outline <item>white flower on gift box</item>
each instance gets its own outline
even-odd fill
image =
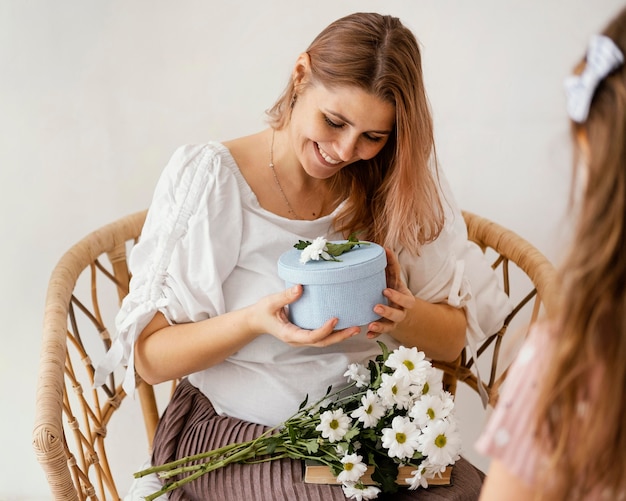
[[[388,408],[397,407],[400,409],[407,409],[411,406],[413,398],[411,390],[410,380],[403,374],[397,371],[392,374],[382,374],[382,380],[380,388],[378,390],[378,394],[381,398],[382,404]]]
[[[379,398],[372,390],[368,389],[365,395],[361,396],[361,406],[356,409],[351,413],[351,417],[354,418],[363,423],[363,428],[371,428],[375,427],[386,412],[386,408],[382,404]]]
[[[419,451],[428,458],[432,465],[445,465],[453,463],[460,457],[461,441],[460,433],[454,420],[443,419],[432,422],[422,429],[422,433],[419,438]]]
[[[384,364],[400,373],[407,375],[412,384],[422,386],[426,379],[428,373],[431,369],[431,364],[425,358],[425,354],[414,347],[408,348],[401,346],[392,353]]]
[[[382,431],[382,444],[384,448],[388,449],[388,454],[391,458],[396,457],[401,459],[406,458],[412,458],[419,445],[419,438],[421,433],[416,424],[406,417],[400,416],[395,416],[391,424],[391,428],[384,428]]]
[[[451,394],[447,392],[441,392],[440,394],[428,395],[423,395],[420,399],[415,402],[409,412],[409,416],[415,420],[419,426],[423,427],[432,421],[447,418],[451,413],[454,407],[454,403]]]
[[[331,443],[340,441],[348,431],[351,425],[351,418],[344,413],[342,408],[338,408],[339,409],[325,411],[320,416],[320,422],[315,429],[321,432],[322,437],[328,439]]]
[[[342,484],[342,488],[345,496],[349,499],[354,499],[357,501],[369,500],[377,498],[381,490],[374,486],[366,486],[362,484],[350,483]]]
[[[343,483],[348,482],[357,482],[365,472],[367,469],[367,465],[363,463],[362,456],[355,454],[347,454],[340,460],[343,465],[343,469],[337,477],[338,481]]]
[[[365,241],[361,241],[356,238],[356,233],[352,233],[346,241],[337,243],[335,242],[328,242],[326,238],[322,237],[317,237],[314,241],[300,240],[293,247],[301,251],[300,262],[304,264],[311,260],[319,261],[320,259],[328,261],[340,261],[337,257],[346,252],[348,252],[354,248],[363,245],[370,245],[370,242]]]
[[[328,254],[327,241],[324,237],[317,237],[306,247],[301,251],[300,262],[304,264],[310,260],[314,260],[317,261],[321,259],[326,260],[331,260],[332,258],[330,254]]]
[[[354,381],[357,388],[365,387],[369,384],[371,376],[370,371],[365,367],[361,364],[353,363],[348,366],[348,370],[344,373],[344,377],[347,377],[350,381]]]

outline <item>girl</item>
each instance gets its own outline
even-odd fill
[[[623,64],[626,47],[626,13],[625,9],[608,25],[603,34],[592,38],[586,57],[576,68],[576,75],[567,80],[568,106],[578,166],[575,179],[581,186],[581,197],[574,243],[562,268],[562,307],[558,316],[549,323],[535,326],[507,377],[506,388],[484,434],[477,444],[479,451],[494,457],[480,500],[626,500],[626,435],[624,430],[626,374],[626,112],[626,71]]]

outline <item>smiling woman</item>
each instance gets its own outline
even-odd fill
[[[285,90],[268,113],[268,128],[252,135],[223,142],[183,146],[176,151],[161,176],[139,240],[130,257],[132,283],[117,320],[117,338],[96,373],[96,385],[121,363],[127,367],[124,389],[128,394],[135,390],[135,372],[148,383],[182,379],[160,421],[154,440],[154,465],[238,441],[250,440],[293,414],[306,395],[312,401],[323,397],[328,387],[345,385],[344,369],[352,363],[366,364],[379,353],[377,338],[391,348],[416,347],[429,357],[445,361],[455,360],[467,342],[470,346],[499,328],[510,308],[507,296],[499,289],[495,275],[477,246],[468,244],[466,227],[434,156],[432,121],[425,94],[417,38],[395,17],[359,12],[331,23],[297,58]],[[386,285],[380,292],[385,300],[373,306],[375,321],[338,328],[338,318],[326,318],[313,328],[304,330],[289,321],[288,308],[304,294],[301,283],[285,289],[276,269],[279,256],[301,239],[343,240],[352,234],[387,248]],[[229,465],[171,491],[170,499],[206,499],[207,492],[219,500],[262,499],[344,499],[342,486],[305,484],[300,461],[286,458],[269,463]],[[452,485],[419,492],[419,499],[476,499],[483,475],[462,458],[455,464]],[[358,484],[349,486],[355,497],[371,491]],[[417,494],[403,488],[396,499],[414,499]]]

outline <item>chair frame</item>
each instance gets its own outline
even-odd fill
[[[481,393],[479,386],[485,391],[488,406],[493,406],[497,403],[500,387],[507,375],[508,367],[499,372],[499,363],[505,334],[509,331],[513,320],[517,318],[521,312],[532,308],[525,322],[527,326],[538,320],[541,314],[552,314],[557,307],[557,279],[555,267],[542,253],[526,240],[514,232],[494,222],[465,210],[463,214],[468,231],[468,239],[474,242],[485,252],[491,250],[496,253],[491,268],[500,273],[501,283],[506,294],[510,296],[512,291],[512,276],[516,267],[527,276],[533,285],[523,296],[515,301],[513,309],[507,317],[499,331],[488,336],[479,346],[476,354],[478,358],[489,356],[489,375],[487,380],[479,380],[476,370],[477,362],[466,347],[456,361],[452,362],[433,361],[433,365],[444,371],[444,385],[454,395],[459,381],[466,384],[477,393]]]
[[[117,307],[128,292],[130,275],[127,264],[128,249],[138,240],[147,211],[141,211],[109,224],[89,234],[64,254],[51,274],[46,300],[33,434],[33,449],[46,475],[54,499],[66,501],[120,499],[109,463],[105,441],[107,426],[126,395],[113,374],[101,388],[93,388],[94,365],[91,361],[94,353],[83,333],[83,323],[98,332],[99,353],[103,353],[111,346],[111,338],[100,303],[99,291],[104,280],[117,291]],[[534,247],[515,233],[475,214],[464,212],[469,239],[477,243],[484,251],[491,249],[497,254],[492,267],[500,270],[505,293],[510,294],[510,266],[515,265],[531,280],[530,290],[523,296],[498,332],[490,336],[477,350],[480,357],[493,344],[489,379],[483,382],[492,405],[497,401],[498,388],[506,375],[506,369],[499,375],[497,371],[502,340],[511,322],[520,312],[533,305],[528,322],[536,321],[542,307],[549,313],[555,306],[555,270],[551,263]],[[452,363],[433,362],[445,372],[444,383],[454,393],[459,380],[478,391],[478,380],[474,370],[475,362],[465,349],[459,359]],[[137,377],[138,389],[149,448],[160,416],[154,389]],[[80,276],[88,278],[88,300],[81,300],[74,292]],[[71,434],[75,448],[71,449],[67,439]],[[79,370],[88,375],[81,380]],[[77,367],[76,359],[81,361],[83,367]]]

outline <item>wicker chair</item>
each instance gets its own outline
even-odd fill
[[[129,274],[127,266],[128,251],[140,234],[145,215],[144,211],[123,218],[92,233],[76,244],[62,257],[51,276],[46,301],[33,437],[33,449],[46,474],[54,500],[120,500],[120,476],[115,471],[113,455],[138,449],[145,459],[149,452],[158,417],[171,392],[171,387],[160,391],[140,381],[138,390],[141,409],[135,399],[124,400],[124,423],[131,422],[136,430],[123,430],[132,436],[133,446],[114,437],[116,422],[112,416],[118,413],[125,395],[121,387],[121,374],[113,374],[102,388],[93,389],[94,361],[99,361],[111,344],[109,328],[122,299],[128,291]],[[554,269],[542,254],[513,232],[476,215],[465,213],[470,238],[486,251],[494,254],[493,267],[502,270],[502,283],[517,305],[500,331],[492,335],[479,350],[480,358],[488,356],[489,380],[484,382],[492,404],[496,400],[498,387],[506,372],[497,373],[497,365],[502,341],[513,320],[525,316],[524,323],[535,320],[542,304],[548,311],[554,305],[553,285]],[[456,363],[439,365],[446,373],[446,382],[454,392],[458,380],[477,390],[477,379],[473,370],[475,361],[464,353]],[[137,419],[129,419],[129,412],[136,412]]]

